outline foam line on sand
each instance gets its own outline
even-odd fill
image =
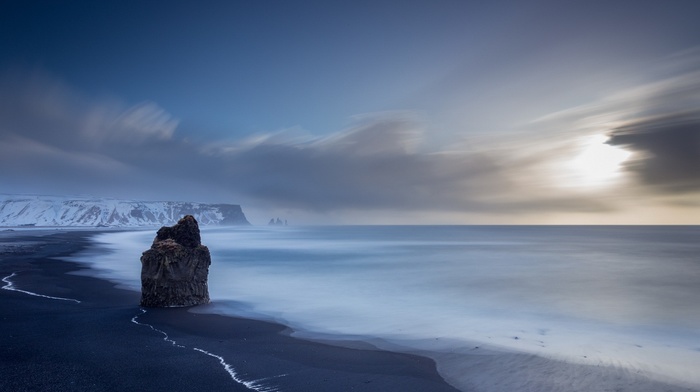
[[[1,288],[6,290],[18,292],[30,295],[49,299],[67,301],[80,303],[82,302],[76,299],[59,297],[51,296],[46,295],[32,292],[20,289],[18,289],[10,279],[18,274],[14,271],[13,273],[3,278],[2,277],[2,282],[7,283]]]
[[[233,380],[238,383],[253,391],[260,392],[275,392],[280,390],[278,388],[266,387],[259,384],[259,382],[263,380],[247,381],[242,379],[231,365],[227,363],[223,357],[212,353],[200,348],[194,347],[193,350],[214,358],[218,359],[220,363]],[[134,316],[131,320],[132,323],[142,326],[147,326],[152,330],[163,335],[164,336],[163,340],[179,348],[187,348],[186,346],[178,344],[175,340],[171,339],[167,333],[149,324],[137,321],[138,317],[146,313],[145,309],[141,308],[141,313]],[[275,377],[281,377],[285,375],[280,375]]]

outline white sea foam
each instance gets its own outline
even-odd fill
[[[278,391],[278,389],[274,387],[268,387],[261,384],[261,383],[269,378],[252,381],[247,381],[241,378],[230,364],[227,363],[223,357],[212,353],[200,348],[194,347],[193,350],[218,359],[224,370],[228,373],[232,380],[246,387],[251,390],[259,392],[269,392]],[[178,348],[186,349],[187,347],[170,338],[168,334],[150,324],[138,321],[138,317],[146,313],[146,309],[140,308],[141,313],[140,313],[131,318],[131,322],[138,325],[148,327],[153,331],[163,335],[163,340]],[[276,376],[279,377],[284,375]]]
[[[92,266],[93,270],[80,270],[71,273],[78,275],[86,275],[95,276],[115,282],[119,287],[137,291],[141,290],[140,275],[141,267],[140,260],[141,254],[150,247],[155,235],[153,230],[140,231],[116,232],[105,232],[97,234],[92,238],[100,247],[86,249],[77,256],[66,258],[70,260],[77,261]]]
[[[18,289],[10,279],[18,274],[14,272],[10,275],[2,278],[2,282],[7,283],[1,288],[3,289],[12,291],[19,292],[29,295],[39,297],[56,300],[67,301],[79,303],[82,302],[76,299],[59,297],[45,295],[20,289]]]
[[[348,227],[288,228],[210,228],[202,230],[203,241],[213,253],[209,282],[214,311],[275,320],[295,328],[297,336],[378,339],[399,348],[446,353],[468,352],[476,346],[506,349],[586,364],[620,366],[669,381],[700,385],[700,301],[699,227]],[[106,257],[97,252],[90,257],[94,267],[106,269],[111,279],[139,288],[139,254],[149,247],[155,233],[102,233],[95,239],[110,251]]]
[[[278,391],[279,389],[272,387],[267,387],[259,384],[263,381],[270,379],[266,378],[261,380],[249,381],[242,380],[238,375],[235,370],[231,365],[226,362],[224,358],[220,356],[199,348],[194,348],[194,350],[202,353],[212,357],[218,359],[220,363],[228,373],[233,380],[241,384],[254,391],[265,392],[269,392]],[[280,377],[285,375],[275,376]]]
[[[136,315],[132,317],[131,322],[135,324],[148,327],[152,330],[158,333],[163,335],[163,340],[171,344],[176,347],[183,348],[187,348],[184,346],[179,344],[174,340],[170,339],[167,333],[149,324],[137,321],[138,317],[146,313],[146,309],[140,309],[141,313]]]

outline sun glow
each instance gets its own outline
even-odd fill
[[[622,174],[621,168],[623,163],[629,159],[632,153],[624,149],[607,144],[608,137],[604,135],[595,135],[584,140],[583,149],[573,160],[570,167],[575,181],[574,185],[579,186],[588,187],[608,185],[615,183]]]

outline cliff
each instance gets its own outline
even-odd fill
[[[171,225],[184,215],[193,215],[203,225],[245,225],[249,224],[240,206],[233,204],[213,204],[165,201],[155,202],[92,198],[70,198],[41,196],[0,195],[0,226],[106,226],[129,227]]]

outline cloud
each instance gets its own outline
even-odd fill
[[[626,107],[627,116],[620,117],[607,134],[611,137],[608,144],[622,146],[636,152],[636,158],[625,165],[626,170],[636,175],[643,185],[650,186],[654,191],[663,193],[694,192],[700,190],[700,108],[700,48],[672,56],[681,70],[657,81],[630,90],[620,95],[618,106]]]
[[[178,125],[179,121],[175,119],[153,102],[145,102],[133,106],[129,108],[116,118],[110,130],[114,139],[115,137],[121,140],[142,142],[149,139],[166,140],[171,139]]]
[[[615,129],[610,134],[609,144],[621,146],[639,153],[640,158],[633,161],[626,166],[627,170],[636,173],[643,182],[666,192],[687,192],[700,190],[700,111],[686,113],[680,113],[633,122]]]
[[[424,131],[412,112],[396,112],[358,117],[356,126],[324,136],[314,136],[297,129],[260,135],[239,141],[192,142],[176,132],[178,121],[155,103],[128,105],[112,99],[90,99],[45,74],[26,74],[1,78],[0,98],[6,105],[0,109],[0,163],[6,170],[0,176],[7,189],[13,187],[22,192],[69,192],[122,197],[245,202],[268,208],[285,208],[324,213],[335,211],[384,211],[407,212],[428,211],[514,214],[535,211],[604,211],[610,208],[603,202],[541,191],[529,170],[544,158],[523,157],[510,151],[498,152],[479,149],[475,147],[428,150]]]
[[[569,195],[548,193],[538,188],[536,179],[529,180],[528,170],[543,159],[523,159],[476,149],[444,151],[427,151],[423,149],[422,137],[423,133],[416,123],[406,116],[394,115],[366,120],[354,127],[323,138],[292,139],[286,140],[279,135],[275,138],[258,138],[257,144],[246,143],[244,148],[222,147],[220,156],[228,169],[225,175],[236,188],[256,200],[293,208],[314,211],[358,210],[438,211],[515,214],[521,212],[546,211],[606,211],[611,208],[598,200],[584,199]]]
[[[581,135],[604,134],[610,137],[608,144],[627,149],[635,153],[630,160],[623,164],[623,171],[637,180],[637,186],[629,189],[630,194],[635,193],[637,197],[659,194],[689,194],[700,190],[700,108],[700,49],[696,48],[668,57],[656,71],[657,76],[647,81],[620,91],[596,101],[545,116],[532,123],[536,128],[566,135]]]
[[[497,170],[487,158],[454,156],[411,151],[407,146],[415,143],[416,131],[401,118],[379,120],[361,125],[319,140],[309,140],[302,142],[263,142],[244,150],[224,156],[230,168],[229,174],[234,183],[243,184],[253,197],[306,209],[323,210],[342,208],[451,208],[462,205],[477,186],[489,187],[489,179],[483,175]]]
[[[78,93],[68,86],[43,72],[29,72],[13,71],[0,75],[0,116],[2,120],[0,127],[0,136],[13,134],[59,146],[68,150],[91,149],[98,145],[116,143],[133,145],[158,140],[168,140],[172,138],[179,122],[156,104],[152,102],[144,102],[133,105],[127,105],[114,99],[90,99]]]
[[[120,196],[129,197],[130,193],[157,195],[151,188],[163,187],[162,192],[173,191],[167,183],[178,183],[178,172],[190,174],[190,164],[177,159],[177,154],[184,154],[183,142],[173,140],[178,121],[153,102],[147,102],[130,105],[115,99],[87,97],[66,84],[42,71],[26,72],[14,70],[0,74],[0,163],[2,170],[0,177],[4,192],[23,191],[46,193],[65,192],[103,194],[118,191]],[[171,167],[176,174],[168,173],[164,168]]]
[[[314,214],[366,213],[444,217],[463,214],[499,215],[503,221],[516,216],[547,216],[551,213],[591,214],[615,211],[619,204],[604,193],[595,194],[557,187],[557,180],[548,177],[550,166],[575,154],[575,146],[571,141],[549,140],[541,135],[510,137],[505,143],[464,140],[460,145],[436,146],[415,112],[392,112],[356,117],[356,125],[340,131],[319,136],[294,128],[232,141],[208,140],[200,142],[177,129],[179,121],[154,102],[128,104],[114,99],[87,97],[52,77],[40,73],[0,78],[0,121],[0,179],[7,192],[66,193],[87,193],[100,196],[241,203],[261,209],[287,209]],[[636,139],[624,141],[638,149],[651,148]]]

